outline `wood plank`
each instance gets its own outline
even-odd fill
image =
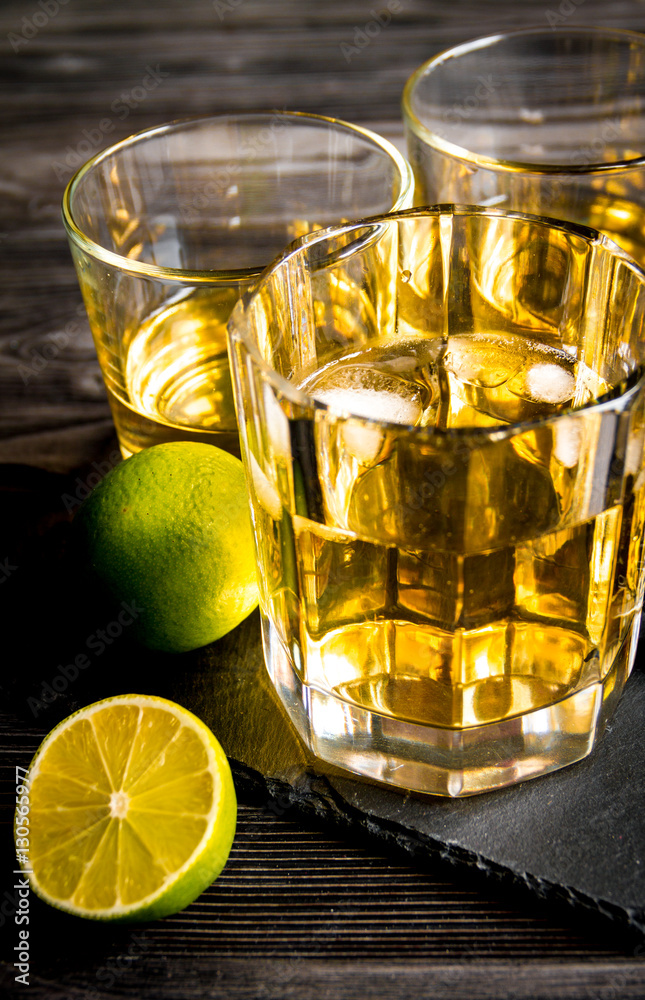
[[[135,131],[178,117],[257,107],[283,107],[339,116],[371,127],[403,146],[399,104],[404,81],[419,63],[445,47],[489,31],[547,22],[547,12],[560,10],[560,0],[460,0],[401,0],[389,24],[358,52],[346,51],[385,0],[298,0],[221,0],[69,0],[29,38],[20,38],[43,9],[35,0],[8,0],[0,6],[0,85],[4,126],[0,155],[0,464],[0,487],[13,490],[12,523],[5,525],[5,539],[29,520],[33,537],[43,530],[39,469],[72,475],[54,485],[61,520],[67,516],[59,497],[69,484],[115,452],[115,437],[60,217],[60,199],[74,159]],[[217,882],[185,913],[142,929],[114,929],[67,921],[34,901],[34,961],[29,997],[53,1000],[125,996],[166,1000],[200,998],[311,997],[323,990],[327,999],[439,997],[443,998],[642,997],[645,993],[644,959],[627,957],[625,945],[586,923],[575,924],[568,911],[548,909],[445,868],[426,870],[320,826],[307,826],[269,802],[242,805],[238,835],[230,864]],[[0,758],[0,811],[6,843],[13,799],[13,765],[28,761],[44,732],[14,714],[8,721]],[[567,18],[566,25],[600,23],[645,30],[645,5],[634,0],[583,0]],[[24,608],[24,649],[4,669],[50,675],[57,662],[36,658],[33,650],[56,645],[56,635],[31,637],[47,626],[46,610],[36,605]],[[125,114],[121,96],[142,85],[148,66],[159,67],[160,82]],[[0,993],[8,997],[25,995],[9,964],[0,967]],[[45,357],[71,322],[78,326],[54,357]],[[9,951],[15,942],[14,924],[7,922],[2,943]]]

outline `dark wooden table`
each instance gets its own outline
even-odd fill
[[[399,103],[403,83],[416,66],[443,47],[498,29],[551,23],[602,24],[645,31],[645,3],[619,0],[452,0],[318,0],[153,0],[5,0],[0,9],[2,110],[4,125],[0,154],[0,246],[3,304],[0,322],[0,489],[7,514],[25,502],[21,525],[28,524],[42,471],[76,478],[116,448],[113,429],[60,218],[60,197],[75,167],[103,146],[142,128],[187,115],[253,108],[285,108],[333,115],[372,127],[403,147]],[[349,841],[337,830],[308,826],[274,801],[243,801],[231,860],[220,879],[183,913],[137,931],[115,929],[71,920],[33,901],[30,987],[15,983],[11,964],[0,966],[0,996],[41,998],[307,998],[320,994],[331,1000],[350,998],[592,998],[608,1000],[645,996],[645,961],[601,921],[583,920],[565,908],[547,908],[526,891],[513,894],[460,869],[414,868],[404,856],[382,857],[369,841]],[[2,875],[0,929],[8,963],[18,937],[12,911],[10,830],[15,765],[26,765],[48,726],[5,705],[2,732]],[[48,677],[54,663],[34,662],[29,638],[42,624],[39,606],[24,607],[24,643],[19,649],[1,648],[2,671],[34,671]],[[0,544],[10,545],[16,521],[10,513],[0,523]],[[0,586],[18,567],[3,564],[0,549]]]

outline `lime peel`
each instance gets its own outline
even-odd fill
[[[116,603],[134,609],[127,633],[148,647],[166,652],[186,652],[213,642],[238,625],[258,604],[255,551],[246,484],[241,461],[213,445],[194,442],[168,442],[140,451],[112,469],[79,508],[73,525],[77,544],[85,566]]]

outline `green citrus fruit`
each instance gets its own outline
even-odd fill
[[[126,695],[109,698],[82,709],[63,721],[47,736],[32,761],[15,814],[16,852],[35,892],[48,903],[73,914],[94,919],[128,922],[149,920],[177,912],[195,899],[222,872],[234,838],[237,808],[233,782],[227,758],[212,732],[196,717],[180,706],[158,697]]]
[[[150,648],[171,652],[186,652],[214,641],[239,624],[255,608],[258,598],[253,538],[242,462],[210,444],[173,442],[157,445],[132,456],[111,470],[79,508],[74,524],[84,559],[117,603],[123,604],[128,618],[128,633]]]

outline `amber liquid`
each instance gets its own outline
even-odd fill
[[[410,162],[415,165],[415,203],[419,205],[446,203],[475,204],[566,220],[600,230],[612,239],[641,265],[645,266],[645,234],[643,228],[643,215],[645,200],[642,169],[636,166],[604,175],[592,172],[587,175],[565,172],[547,174],[465,169],[457,159],[448,168],[443,157],[437,161],[435,152],[413,132],[408,132]],[[564,141],[564,147],[554,151],[555,163],[575,162],[572,153],[582,151],[586,144],[586,137],[582,136],[579,144],[568,135]],[[607,162],[636,158],[640,155],[636,150],[606,146],[603,152]],[[524,159],[517,155],[517,130],[514,126],[509,139],[508,160]],[[457,134],[452,137],[459,142]]]
[[[192,290],[180,292],[123,334],[126,356],[124,385],[117,386],[106,376],[108,396],[122,452],[125,457],[163,441],[185,440],[211,443],[238,456],[240,452],[239,439],[227,349],[227,324],[234,306],[252,283],[252,278],[222,279]],[[269,262],[280,248],[295,239],[320,227],[317,223],[295,218],[278,231],[256,233],[256,256]],[[104,359],[102,366],[104,373],[109,372],[110,362]],[[232,267],[238,262],[231,256]]]
[[[239,442],[226,343],[226,326],[231,312],[240,295],[237,289],[226,288],[203,291],[182,296],[154,313],[125,338],[128,342],[124,393],[108,387],[108,395],[122,451],[125,457],[152,445],[171,440],[190,440],[211,443],[239,455]]]
[[[295,471],[296,514],[284,507],[278,490],[251,460],[252,485],[264,589],[263,608],[306,685],[382,716],[454,729],[484,725],[558,703],[606,677],[643,601],[640,574],[645,506],[642,489],[631,490],[592,519],[571,524],[572,476],[579,463],[596,461],[597,444],[589,411],[548,424],[506,446],[478,447],[475,438],[438,453],[431,436],[411,454],[370,418],[441,430],[498,427],[578,409],[611,391],[624,374],[603,379],[563,349],[515,335],[477,334],[438,339],[419,338],[372,346],[331,362],[298,382],[301,388],[346,416],[317,446],[326,527],[306,516],[307,473]],[[589,703],[572,700],[567,722],[571,732],[591,729]],[[277,480],[290,474],[276,447]]]

